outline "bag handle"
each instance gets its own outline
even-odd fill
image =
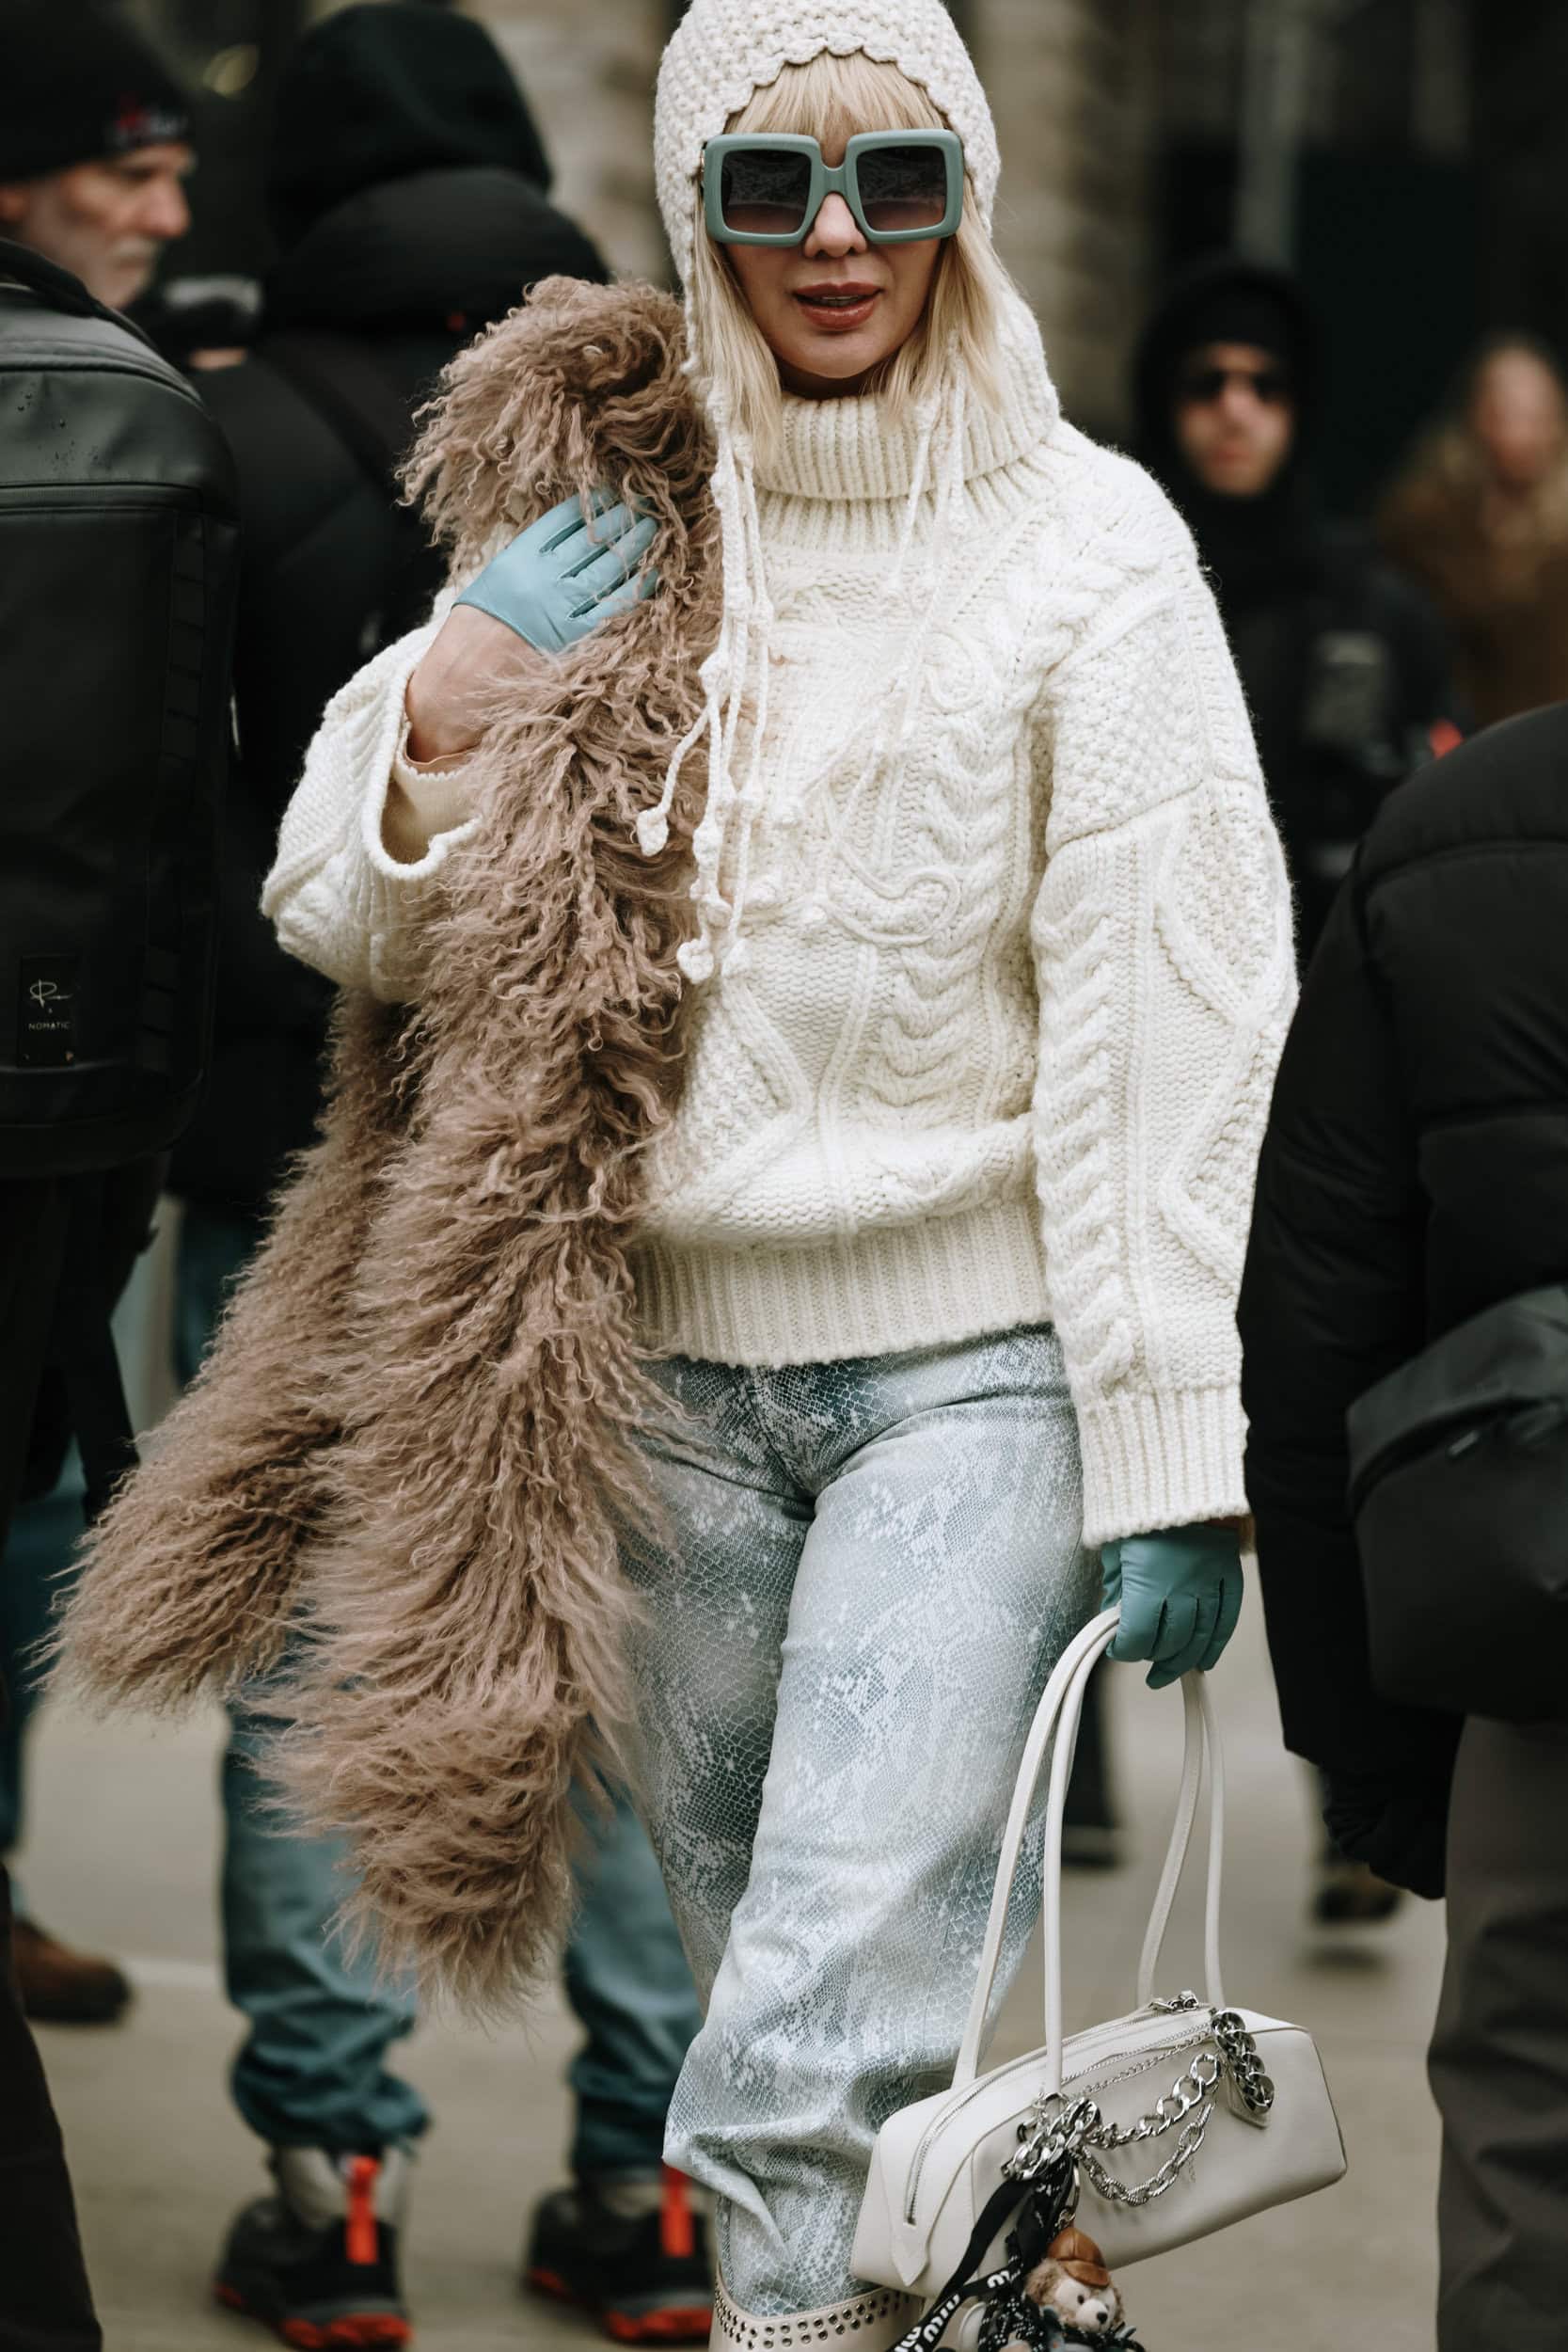
[[[974,1992],[953,2078],[955,2089],[975,2079],[989,2003],[999,1962],[1016,1869],[1046,1752],[1054,1740],[1047,1812],[1044,1863],[1045,2038],[1058,2090],[1062,2065],[1061,1844],[1067,1789],[1085,1694],[1090,1676],[1119,1627],[1119,1609],[1099,1615],[1069,1643],[1046,1686],[1026,1742],[1005,1833]],[[1138,2005],[1148,2002],[1191,1843],[1206,1756],[1210,1764],[1211,1801],[1205,1932],[1206,1992],[1212,2006],[1224,2007],[1218,1943],[1224,1835],[1223,1761],[1218,1726],[1205,1676],[1194,1672],[1182,1678],[1186,1750],[1173,1829],[1140,1960]]]

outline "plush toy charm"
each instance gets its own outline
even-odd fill
[[[1121,2296],[1102,2260],[1099,2246],[1082,2231],[1069,2227],[1062,2231],[1004,2304],[988,2312],[980,2341],[985,2352],[1059,2352],[1062,2347],[1092,2346],[1095,2352],[1143,2352],[1124,2312]]]
[[[1125,2323],[1122,2297],[1101,2258],[1100,2247],[1081,2230],[1069,2227],[1053,2241],[1045,2257],[1023,2280],[1023,2292],[1038,2308],[1055,2312],[1068,2330],[1069,2343],[1075,2335],[1086,2340],[1117,2342]]]

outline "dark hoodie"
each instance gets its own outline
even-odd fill
[[[1310,477],[1310,452],[1318,407],[1320,356],[1317,333],[1295,280],[1285,272],[1236,257],[1217,256],[1197,263],[1176,280],[1146,326],[1135,359],[1134,392],[1138,453],[1185,515],[1215,589],[1250,707],[1260,756],[1295,886],[1302,959],[1308,958],[1357,842],[1387,790],[1453,736],[1453,707],[1441,632],[1418,595],[1377,558],[1365,535],[1325,522]],[[1294,443],[1275,482],[1254,499],[1228,496],[1207,489],[1181,456],[1173,429],[1178,373],[1188,355],[1212,342],[1256,344],[1277,360],[1291,382],[1297,415]]]
[[[591,243],[546,199],[548,169],[533,121],[499,52],[479,24],[427,6],[353,7],[329,18],[301,43],[280,87],[268,194],[285,248],[268,281],[261,336],[247,361],[197,378],[235,451],[245,539],[234,678],[242,759],[230,805],[225,885],[228,896],[211,1079],[200,1114],[177,1152],[171,1184],[186,1198],[249,1215],[265,1205],[288,1154],[310,1139],[329,987],[278,948],[257,903],[282,815],[326,700],[388,636],[410,624],[435,579],[389,494],[297,373],[301,336],[344,339],[406,425],[442,367],[478,331],[514,308],[528,285],[558,272],[604,281],[607,270]]]

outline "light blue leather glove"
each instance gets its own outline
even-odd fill
[[[543,652],[559,653],[592,632],[601,622],[631,609],[658,584],[652,571],[637,578],[638,566],[656,534],[655,521],[636,514],[607,491],[596,494],[589,515],[575,495],[538,517],[489,563],[455,601],[488,613]]]
[[[1162,1690],[1194,1668],[1208,1671],[1216,1663],[1237,1626],[1243,1584],[1238,1532],[1216,1525],[1199,1525],[1120,1539],[1101,1547],[1102,1607],[1122,1609],[1121,1624],[1107,1655],[1119,1661],[1153,1661],[1148,1687]]]

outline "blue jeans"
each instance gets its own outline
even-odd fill
[[[267,2142],[354,2151],[418,2136],[429,2119],[421,2099],[387,2061],[416,2021],[412,1998],[379,1979],[370,1956],[351,1963],[329,1930],[341,1895],[341,1853],[335,1844],[279,1830],[254,1759],[277,1727],[263,1686],[230,1710],[231,1733],[222,1775],[227,1840],[222,1880],[227,1992],[249,2024],[232,2073],[233,2094],[244,2120]],[[631,1807],[623,1801],[578,1871],[578,1910],[565,1956],[565,1992],[587,2037],[568,2074],[576,2100],[571,2165],[578,2175],[650,2170],[660,2164],[668,2103],[701,2012],[651,1846]],[[184,1214],[180,1252],[175,1357],[182,1379],[190,1378],[207,1344],[227,1288],[261,1238],[253,1221],[193,1205]]]
[[[1098,1571],[1081,1547],[1082,1483],[1076,1422],[1054,1332],[1026,1329],[900,1357],[762,1372],[677,1359],[659,1370],[679,1411],[648,1434],[665,1524],[626,1544],[626,1572],[650,1601],[634,1645],[641,1748],[638,1789],[707,2008],[671,2105],[667,2156],[715,2192],[719,2265],[736,2302],[759,2317],[813,2310],[855,2294],[849,2253],[874,2135],[890,2113],[949,2081],[970,2001],[1006,1818],[1026,1733],[1053,1663],[1095,1606]],[[1016,1971],[1040,1904],[1038,1820],[1010,1911],[997,2000]]]

